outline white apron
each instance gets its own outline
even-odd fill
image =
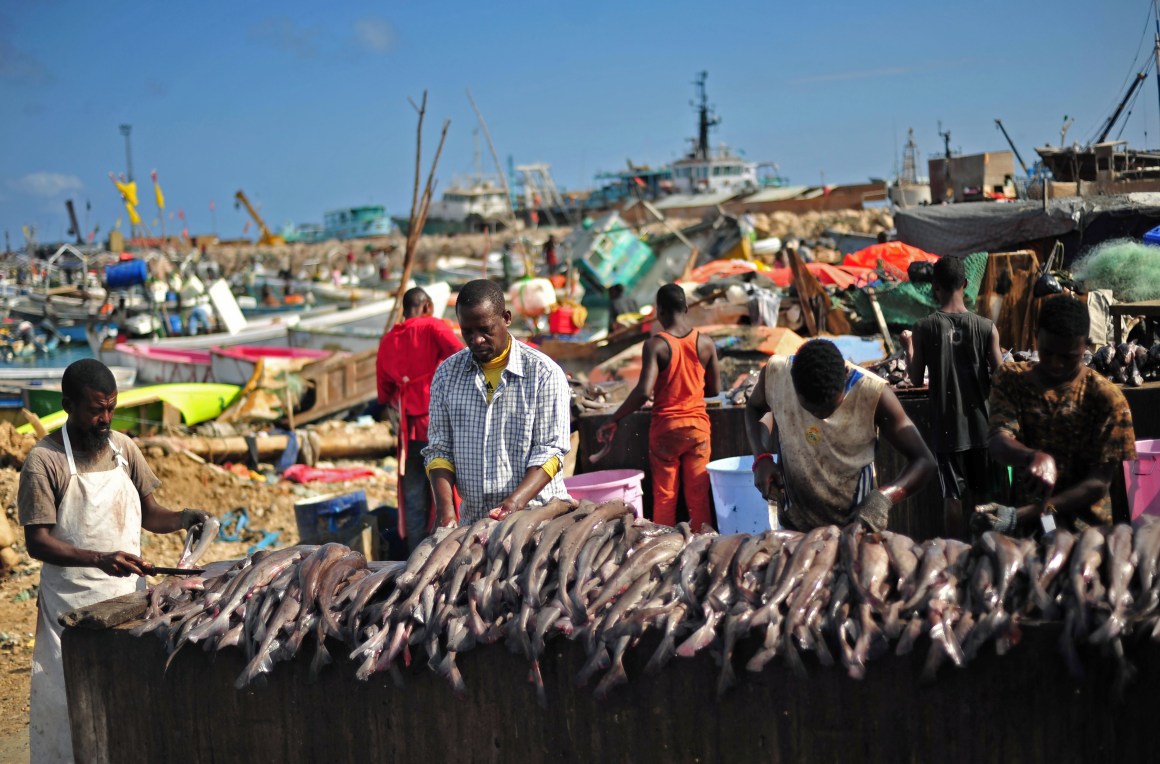
[[[59,616],[73,609],[132,592],[143,587],[144,580],[136,576],[117,578],[91,567],[65,567],[43,564],[38,602],[38,618],[31,677],[30,724],[30,752],[32,764],[74,761],[62,659]],[[112,470],[80,474],[77,470],[66,425],[62,430],[65,450],[69,466],[69,481],[57,512],[57,521],[51,533],[53,537],[79,548],[103,552],[122,551],[136,555],[140,553],[141,502],[121,450],[110,440],[116,464]]]

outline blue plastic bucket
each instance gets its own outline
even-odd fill
[[[147,281],[148,271],[147,265],[144,261],[134,259],[107,266],[105,273],[108,288],[113,289],[126,288],[143,284]]]
[[[325,543],[334,539],[349,529],[353,530],[367,512],[367,500],[365,491],[360,490],[345,494],[330,494],[296,502],[295,507],[295,514],[300,540],[303,544]]]

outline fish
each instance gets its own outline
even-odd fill
[[[220,528],[220,521],[215,517],[211,515],[204,522],[194,525],[187,531],[185,544],[176,566],[182,569],[189,569],[195,566],[218,536]]]
[[[1133,601],[1129,586],[1136,568],[1136,563],[1133,553],[1133,534],[1131,526],[1126,524],[1118,524],[1107,537],[1107,553],[1106,562],[1108,583],[1106,601],[1111,607],[1111,611],[1104,623],[1088,637],[1091,643],[1105,643],[1117,639],[1123,632],[1126,626],[1125,619]]]

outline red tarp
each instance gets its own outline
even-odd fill
[[[871,269],[876,269],[880,260],[899,272],[894,274],[901,280],[908,280],[907,269],[910,263],[917,261],[933,262],[939,260],[938,256],[898,241],[893,241],[872,245],[847,256],[843,261],[842,265]]]
[[[285,470],[281,476],[285,479],[300,483],[317,482],[343,482],[362,478],[373,477],[377,474],[374,469],[366,468],[316,468],[303,464],[295,464]]]

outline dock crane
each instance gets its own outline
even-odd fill
[[[285,240],[281,236],[273,234],[269,229],[261,217],[252,205],[242,190],[238,190],[235,195],[236,202],[235,207],[239,204],[245,207],[251,217],[259,229],[260,235],[258,244],[262,245],[273,246],[281,245],[285,244]]]
[[[994,122],[1003,135],[1019,163],[1024,175],[1029,176],[1030,172],[1020,153],[1005,128],[1003,124],[999,118],[995,118]]]

